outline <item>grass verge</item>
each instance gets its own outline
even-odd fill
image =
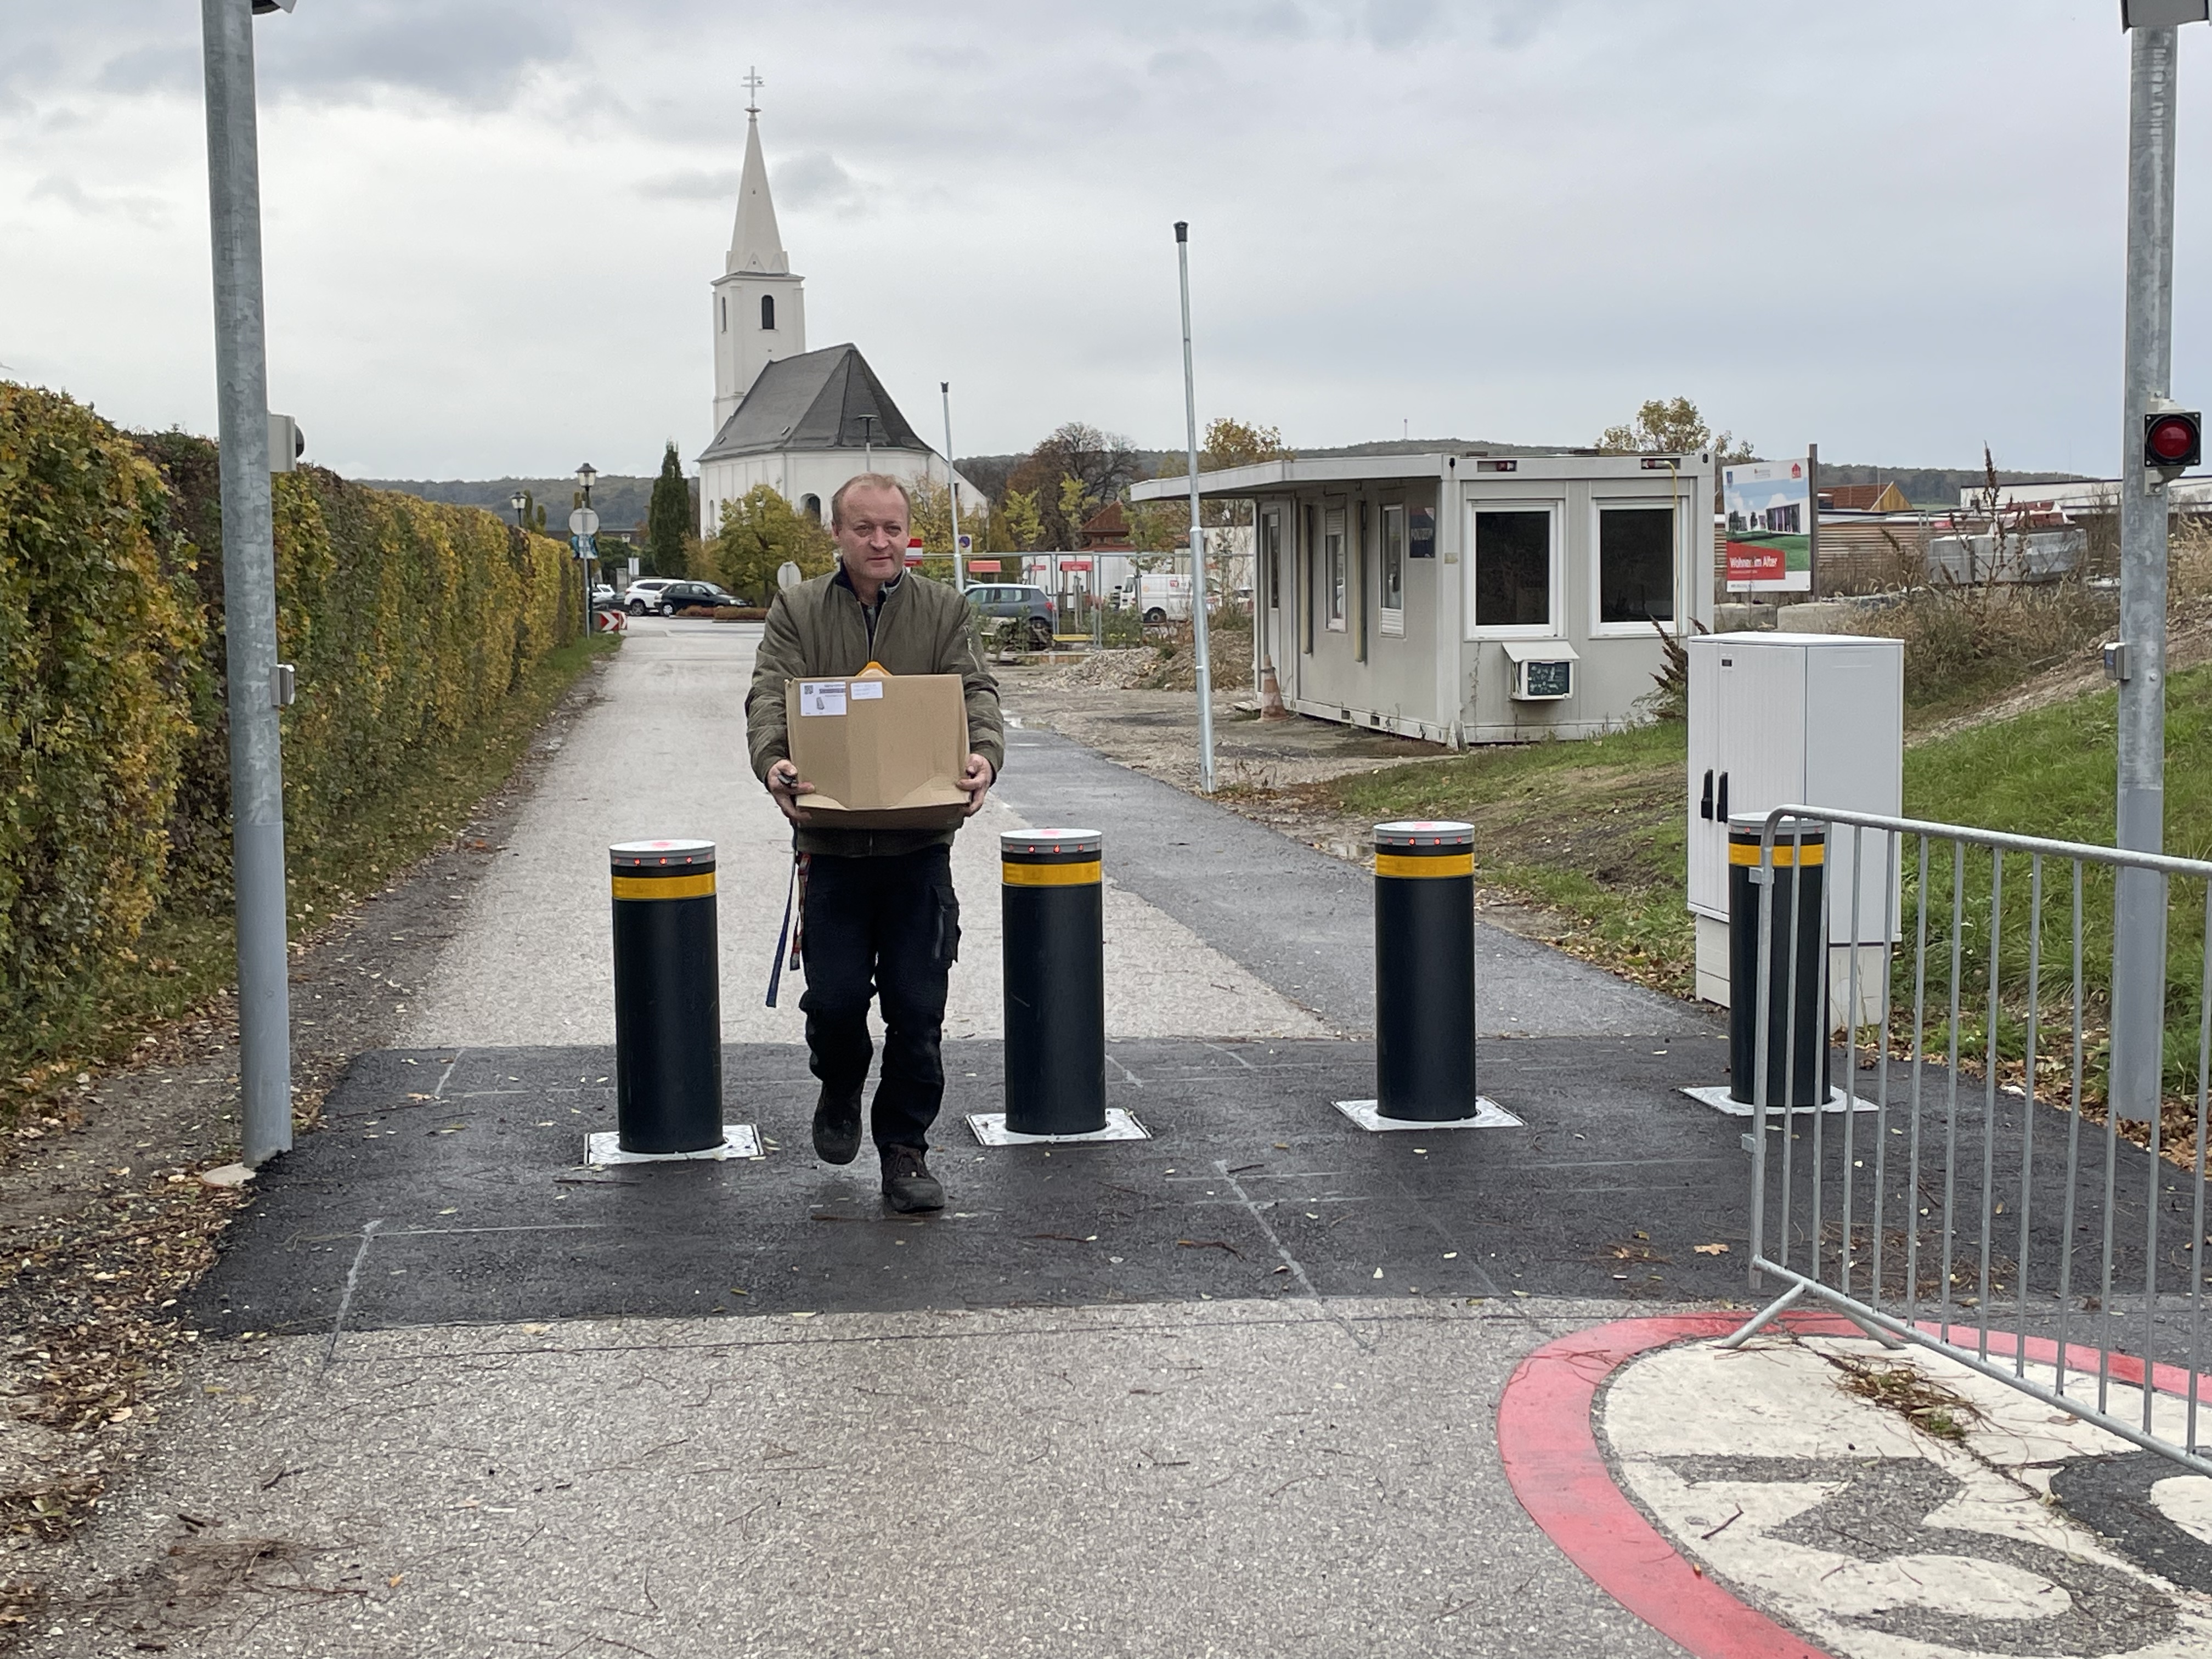
[[[408,790],[368,802],[314,843],[288,845],[289,930],[295,939],[313,933],[396,877],[447,837],[513,773],[535,732],[559,699],[596,657],[619,648],[618,640],[572,643],[549,654],[486,724],[449,739],[422,744]],[[226,893],[178,896],[156,908],[133,949],[112,970],[38,1008],[0,1012],[0,1120],[4,1122],[70,1084],[77,1073],[114,1063],[127,1055],[147,1032],[184,1018],[232,984],[235,976],[233,923]]]

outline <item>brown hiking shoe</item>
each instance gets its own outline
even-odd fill
[[[891,1209],[902,1213],[941,1210],[945,1204],[943,1186],[927,1170],[924,1149],[895,1145],[882,1149],[883,1193]]]

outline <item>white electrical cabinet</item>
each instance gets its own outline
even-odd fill
[[[1698,997],[1726,1006],[1728,1000],[1728,817],[1793,803],[1895,817],[1902,812],[1903,644],[1898,640],[1776,632],[1705,635],[1688,639],[1687,896],[1698,931],[1697,976]],[[1826,854],[1833,1013],[1840,1025],[1848,989],[1848,951],[1854,943],[1862,948],[1862,1001],[1879,966],[1879,947],[1896,939],[1898,903],[1879,848],[1885,839],[1868,830],[1863,868],[1855,858],[1851,830],[1832,829]],[[1852,938],[1856,890],[1857,939]]]

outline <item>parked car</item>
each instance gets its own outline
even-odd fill
[[[611,585],[602,582],[593,586],[591,596],[591,605],[593,610],[615,606],[621,603],[616,589]]]
[[[1056,630],[1056,603],[1043,589],[1031,585],[996,584],[969,586],[965,594],[976,612],[986,617],[1025,619],[1026,641],[1032,649],[1049,649]]]
[[[674,584],[678,579],[653,577],[639,579],[629,582],[624,596],[625,607],[631,616],[641,616],[658,607],[660,591]]]
[[[659,588],[653,606],[662,616],[672,616],[690,608],[734,607],[741,604],[738,598],[714,583],[679,580],[668,583]]]

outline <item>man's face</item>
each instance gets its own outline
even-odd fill
[[[864,576],[880,583],[890,581],[901,573],[909,535],[907,504],[899,490],[878,487],[854,489],[847,493],[842,504],[841,520],[832,528],[844,568],[849,575]]]

